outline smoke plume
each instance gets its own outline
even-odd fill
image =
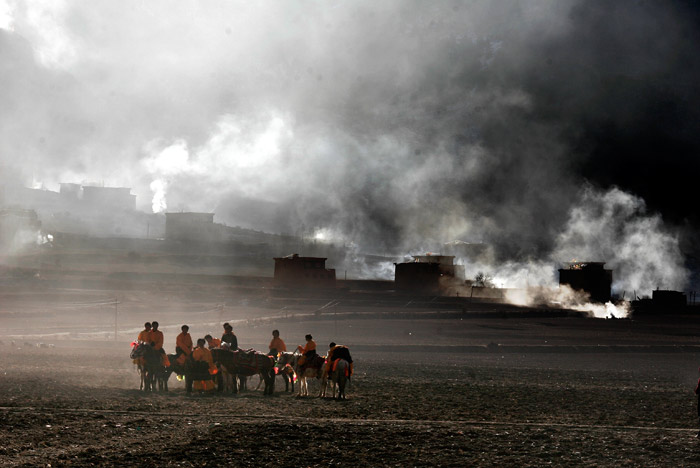
[[[357,245],[361,252],[394,255],[431,250],[456,239],[492,245],[494,265],[512,264],[511,274],[522,275],[530,263],[594,256],[616,269],[615,288],[682,287],[685,281],[679,243],[695,254],[691,240],[699,228],[691,190],[700,171],[698,122],[700,70],[698,11],[691,2],[615,2],[567,0],[434,2],[396,0],[341,2],[148,1],[98,2],[1,0],[0,17],[0,166],[21,173],[12,179],[27,186],[34,179],[55,190],[59,182],[104,181],[105,185],[133,187],[140,210],[216,211],[218,221],[276,232],[332,232],[329,241]]]

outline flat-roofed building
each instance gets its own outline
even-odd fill
[[[567,264],[566,268],[559,269],[559,284],[568,286],[575,290],[584,292],[589,294],[591,301],[603,303],[611,301],[612,270],[604,269],[605,262],[573,262]]]
[[[284,287],[302,287],[325,288],[334,288],[336,284],[336,276],[335,269],[326,269],[325,264],[327,258],[315,257],[301,257],[297,254],[293,254],[285,257],[274,258],[275,263],[274,274],[274,285]]]
[[[397,289],[409,291],[411,290],[436,294],[445,291],[454,286],[463,284],[464,280],[464,265],[454,265],[454,256],[427,254],[423,255],[412,256],[415,261],[395,264],[395,281]]]

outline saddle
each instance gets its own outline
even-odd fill
[[[301,366],[299,371],[303,373],[306,369],[315,369],[320,371],[325,363],[325,357],[316,354],[310,358],[306,358],[308,359]]]
[[[348,363],[352,363],[353,361],[350,355],[349,349],[346,347],[339,347],[333,351],[333,360],[342,359],[346,360]]]
[[[271,358],[263,353],[260,353],[252,349],[246,350],[241,350],[237,352],[237,366],[248,369],[252,371],[257,371],[261,369],[267,361],[268,363],[271,362]]]

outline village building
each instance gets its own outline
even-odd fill
[[[323,288],[334,288],[336,285],[336,273],[335,269],[326,269],[325,264],[327,258],[315,257],[300,257],[297,253],[279,258],[274,258],[275,263],[274,274],[274,285],[281,287],[300,287]]]
[[[566,268],[559,269],[559,284],[568,286],[577,291],[582,291],[590,295],[590,301],[602,303],[611,301],[612,271],[604,268],[605,262],[573,262],[568,264]]]
[[[414,291],[437,294],[446,291],[450,288],[464,283],[464,265],[454,265],[454,256],[425,254],[427,255],[413,256],[413,262],[395,263],[395,281],[397,290]]]

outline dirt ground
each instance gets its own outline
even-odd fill
[[[60,345],[54,348],[3,348],[0,385],[0,466],[334,466],[639,466],[694,466],[700,463],[700,440],[695,439],[697,420],[693,391],[698,355],[683,353],[497,353],[355,352],[357,371],[345,402],[313,397],[299,398],[285,391],[280,378],[273,398],[251,390],[238,396],[217,394],[186,397],[183,384],[172,377],[168,394],[144,394],[138,390],[138,377],[128,358],[128,350],[112,344],[83,343],[79,346]],[[312,393],[318,390],[318,382],[313,382]]]
[[[0,466],[511,466],[697,466],[700,462],[700,440],[695,438],[698,422],[694,388],[698,377],[700,320],[694,317],[629,320],[605,320],[566,316],[509,317],[496,305],[476,305],[474,310],[494,312],[492,317],[470,315],[471,309],[455,311],[376,306],[351,300],[330,309],[326,299],[280,307],[286,300],[254,292],[250,298],[213,288],[162,286],[157,292],[80,290],[0,291]],[[181,323],[188,323],[195,339],[206,333],[220,334],[222,321],[232,321],[241,346],[265,350],[273,328],[278,328],[290,348],[303,342],[304,333],[312,333],[322,349],[332,340],[350,345],[357,368],[345,402],[316,398],[319,382],[312,382],[311,397],[301,398],[286,392],[280,378],[272,398],[252,390],[236,396],[216,394],[185,396],[184,384],[171,377],[169,393],[144,394],[138,390],[139,378],[129,358],[130,345],[145,320],[159,320],[165,332],[166,350],[173,353],[175,336]],[[359,312],[377,310],[386,317],[362,317]]]

